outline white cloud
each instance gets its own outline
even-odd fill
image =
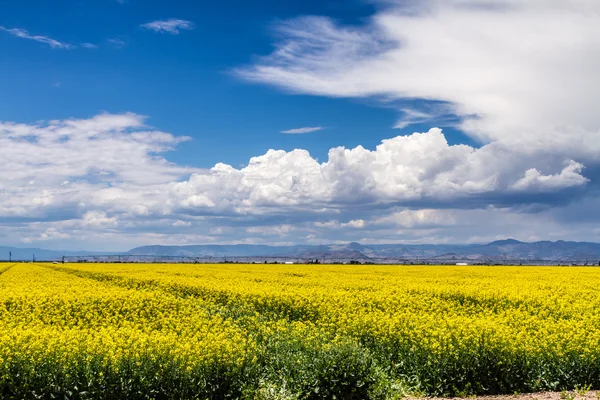
[[[82,42],[81,47],[88,49],[94,49],[98,48],[98,46],[94,44],[90,43],[83,43]]]
[[[178,220],[172,224],[172,226],[177,227],[187,227],[192,226],[192,223],[188,221],[184,221]]]
[[[600,232],[597,228],[597,218],[590,218],[588,209],[581,210],[581,204],[568,206],[586,214],[586,219],[566,222],[557,219],[557,208],[548,209],[538,213],[524,213],[511,209],[492,208],[469,210],[436,210],[441,221],[428,217],[422,218],[413,216],[427,210],[386,210],[382,215],[387,213],[403,215],[399,220],[382,222],[377,215],[368,220],[365,215],[365,227],[358,229],[342,228],[343,222],[333,221],[325,228],[312,223],[297,221],[292,224],[281,224],[274,220],[271,225],[259,219],[259,225],[252,225],[246,228],[237,225],[213,227],[204,220],[194,224],[193,233],[181,226],[172,227],[172,220],[164,219],[151,221],[130,220],[119,225],[118,229],[110,227],[102,228],[85,227],[77,220],[57,222],[52,221],[31,223],[25,226],[4,225],[2,232],[4,238],[27,240],[30,244],[39,240],[49,227],[70,238],[43,240],[43,246],[57,249],[74,248],[103,251],[126,251],[135,246],[153,244],[172,244],[176,245],[209,243],[270,244],[301,243],[323,244],[357,242],[365,244],[395,243],[481,243],[513,237],[519,240],[556,240],[568,238],[573,240],[600,241]]]
[[[338,221],[332,220],[324,222],[316,222],[315,221],[314,226],[320,228],[325,228],[336,229],[340,227],[341,225],[342,224]]]
[[[449,145],[440,129],[385,140],[374,149],[340,147],[330,149],[326,162],[319,162],[305,150],[271,150],[250,160],[247,166],[238,169],[220,162],[209,170],[187,168],[167,161],[160,155],[188,139],[147,127],[145,117],[134,113],[113,114],[103,113],[87,119],[68,119],[34,123],[0,122],[0,147],[9,149],[0,165],[0,221],[4,234],[31,242],[40,241],[57,244],[71,242],[123,245],[127,244],[211,242],[218,235],[221,241],[247,243],[269,243],[269,236],[288,241],[329,242],[370,238],[374,240],[417,240],[417,230],[423,240],[443,241],[448,232],[472,216],[467,212],[494,204],[518,214],[520,208],[547,202],[550,209],[558,197],[572,199],[579,190],[592,184],[581,164],[559,153],[545,149],[515,148],[496,142],[477,148],[464,145]],[[513,221],[531,219],[530,214],[521,214]],[[530,236],[541,233],[531,229]],[[498,222],[493,229],[502,231]],[[185,228],[193,225],[194,233]]]
[[[194,24],[190,21],[179,19],[168,19],[166,20],[159,20],[146,23],[141,25],[141,27],[158,32],[168,33],[175,35],[179,34],[181,30],[191,30],[194,28]]]
[[[456,219],[455,212],[451,210],[425,209],[418,209],[414,210],[410,209],[404,209],[393,213],[392,214],[376,218],[373,222],[374,225],[390,225],[405,228],[426,228],[457,225],[460,222]]]
[[[425,202],[436,204],[459,202],[463,199],[485,204],[520,193],[533,195],[550,191],[555,192],[563,189],[584,187],[589,181],[582,174],[582,165],[552,154],[548,155],[510,148],[494,143],[478,149],[465,145],[449,145],[440,129],[433,129],[428,132],[384,140],[374,151],[359,146],[351,150],[341,147],[330,149],[327,162],[320,163],[305,150],[281,151],[270,150],[265,155],[252,158],[246,167],[239,169],[223,164],[218,164],[210,170],[193,174],[188,181],[173,184],[170,190],[172,198],[181,198],[180,203],[189,212],[213,214],[256,214],[271,213],[277,210],[301,209],[312,213],[319,206],[329,210],[340,209],[352,205],[377,205],[414,204]]]
[[[437,103],[425,102],[420,104],[418,109],[414,107],[402,106],[398,111],[402,114],[392,128],[403,129],[415,124],[423,124],[427,123],[434,124],[439,124],[445,126],[453,126],[457,125],[457,118],[453,115],[453,111],[452,107],[444,103]]]
[[[18,28],[12,28],[10,29],[0,25],[0,30],[8,33],[14,36],[25,39],[36,41],[47,45],[53,48],[60,49],[64,49],[68,50],[74,48],[75,46],[46,36],[40,35],[34,35],[30,34],[27,30]]]
[[[267,226],[255,226],[246,228],[246,232],[252,234],[256,234],[266,236],[276,236],[285,237],[289,233],[297,229],[297,228],[291,225],[287,224],[281,224],[283,225]]]
[[[532,168],[526,171],[524,177],[512,185],[513,188],[519,190],[526,190],[534,187],[539,190],[546,190],[553,191],[562,188],[586,184],[589,180],[581,175],[583,169],[583,165],[570,159],[569,163],[560,173],[548,175],[542,175],[536,168]]]
[[[211,208],[215,206],[215,203],[211,200],[205,195],[197,195],[195,194],[185,198],[181,201],[181,205],[186,208]]]
[[[315,222],[313,225],[318,228],[335,229],[346,228],[363,229],[366,225],[366,221],[360,219],[352,220],[345,223],[334,220],[323,222]]]
[[[338,97],[374,97],[389,101],[395,99],[419,99],[442,101],[455,114],[464,117],[459,127],[482,143],[502,141],[512,145],[535,146],[544,142],[556,149],[566,145],[583,153],[591,145],[597,158],[600,115],[596,109],[596,99],[600,86],[600,3],[595,1],[557,0],[552,1],[536,0],[521,2],[509,0],[491,0],[483,3],[479,0],[390,1],[363,26],[343,26],[326,17],[304,17],[283,22],[278,27],[279,40],[273,53],[260,59],[256,64],[236,71],[244,79],[272,84],[295,92]],[[411,109],[405,119],[399,121],[398,128],[427,119],[430,113]]]
[[[298,128],[281,131],[281,133],[288,134],[302,134],[314,132],[326,129],[323,127],[317,126],[319,127],[308,127]]]
[[[431,120],[433,117],[431,114],[424,112],[407,108],[401,110],[404,115],[400,120],[398,120],[394,126],[394,128],[401,129],[405,128],[413,124],[424,122]]]
[[[248,67],[236,70],[244,79],[275,85],[289,91],[334,97],[373,98],[401,113],[394,127],[401,128],[457,116],[455,123],[479,145],[450,145],[440,129],[390,138],[373,149],[339,147],[330,149],[326,162],[319,162],[305,150],[271,150],[250,160],[247,166],[236,168],[221,162],[209,170],[192,169],[168,162],[162,155],[186,139],[145,126],[145,117],[135,114],[101,114],[91,118],[58,120],[31,124],[0,122],[0,147],[7,149],[0,167],[0,222],[3,236],[52,242],[86,240],[92,243],[186,243],[218,241],[240,242],[298,241],[429,242],[483,241],[503,237],[559,239],[563,238],[600,239],[594,225],[599,220],[597,194],[600,159],[600,118],[596,100],[600,87],[600,3],[588,0],[427,0],[389,1],[364,25],[343,26],[326,17],[304,17],[280,23],[275,51]],[[143,24],[143,28],[174,34],[194,26],[188,21],[171,19]],[[72,45],[22,30],[0,27],[4,32],[66,50]],[[307,133],[322,127],[305,127],[283,131],[290,134]],[[108,41],[119,48],[126,45],[122,38]],[[193,219],[194,234],[187,228]]]
[[[25,238],[23,242],[30,243],[37,241],[47,241],[61,239],[66,239],[70,238],[70,234],[63,233],[58,231],[54,228],[47,228],[39,237],[29,238]]]
[[[590,180],[583,175],[582,164],[555,155],[510,149],[494,142],[479,149],[464,145],[449,145],[440,129],[385,140],[373,151],[359,146],[352,149],[340,147],[331,149],[326,162],[320,163],[304,150],[269,150],[266,154],[252,158],[247,166],[239,169],[220,163],[209,170],[196,170],[175,165],[155,155],[172,149],[186,139],[145,127],[143,115],[127,114],[101,114],[88,119],[72,119],[35,124],[0,123],[0,146],[11,149],[1,167],[0,185],[7,188],[0,195],[0,217],[41,216],[60,208],[65,213],[96,211],[125,213],[139,217],[167,216],[177,214],[227,216],[258,216],[275,213],[292,216],[299,211],[313,215],[344,213],[346,207],[390,207],[401,204],[410,205],[426,202],[433,204],[446,204],[467,199],[476,207],[519,194],[521,203],[529,203],[527,196],[586,186]],[[358,227],[362,218],[351,218],[349,227]],[[34,182],[25,187],[19,182]],[[89,214],[97,219],[103,214]]]
[[[30,125],[7,122],[0,122],[0,147],[12,149],[5,156],[0,171],[0,218],[48,218],[48,213],[64,214],[63,218],[68,219],[75,213],[90,211],[95,205],[103,212],[115,207],[135,213],[137,207],[147,207],[142,196],[157,189],[157,185],[170,183],[197,170],[173,165],[155,154],[170,150],[187,138],[174,136],[154,130],[144,125],[144,117],[133,113],[111,114],[104,113],[88,119],[77,119],[57,120]],[[27,186],[21,182],[31,182]]]
[[[108,217],[105,212],[99,211],[89,211],[83,215],[82,219],[82,223],[83,227],[97,228],[100,227],[114,227],[118,226],[118,221],[116,217]]]
[[[365,221],[361,219],[356,219],[358,220],[352,220],[347,223],[342,224],[343,227],[348,227],[357,229],[361,229],[365,227],[366,225]]]
[[[401,113],[395,128],[434,122],[459,128],[479,145],[449,145],[441,131],[436,129],[383,141],[375,150],[332,148],[325,163],[319,163],[304,151],[281,152],[273,151],[253,159],[247,167],[238,169],[222,165],[185,183],[192,194],[205,193],[220,209],[238,213],[270,213],[291,208],[315,215],[317,209],[325,216],[311,223],[315,230],[349,232],[343,221],[363,220],[375,242],[418,230],[420,241],[440,241],[440,231],[453,232],[465,240],[481,240],[523,231],[522,239],[570,235],[586,238],[583,230],[577,234],[566,216],[558,223],[552,219],[561,215],[593,215],[591,203],[582,200],[581,211],[568,204],[581,196],[596,196],[600,166],[600,117],[595,100],[600,89],[600,2],[564,0],[522,2],[511,0],[414,0],[379,2],[380,8],[364,25],[342,25],[326,17],[302,17],[278,23],[275,50],[249,66],[235,70],[239,77],[255,82],[270,84],[292,92],[334,97],[370,98]],[[207,195],[212,173],[228,183],[237,195],[223,203]],[[467,239],[456,227],[477,231],[477,226],[465,223],[465,219],[484,218],[495,216],[488,235],[482,232]],[[401,207],[387,216],[372,210],[391,210]],[[320,236],[314,233],[304,237],[317,242]]]
[[[123,48],[127,45],[126,41],[120,38],[112,38],[108,39],[108,41],[112,46],[118,49],[122,49]]]

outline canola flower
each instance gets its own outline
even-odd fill
[[[45,265],[18,264],[0,271],[0,395],[9,398],[55,395],[84,398],[226,398],[396,398],[410,391],[436,395],[458,395],[600,387],[600,270],[595,268],[395,266],[259,265],[85,264]]]
[[[252,343],[241,330],[218,316],[209,316],[201,304],[156,291],[135,290],[109,285],[93,280],[77,277],[39,266],[19,264],[0,275],[0,395],[5,398],[47,397],[51,395],[97,398],[111,397],[122,398],[143,394],[149,398],[173,397],[186,398],[220,397],[230,391],[229,382],[239,379],[246,356],[252,353]]]

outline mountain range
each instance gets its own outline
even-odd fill
[[[20,248],[16,247],[0,246],[0,260],[7,260],[11,259],[17,261],[31,261],[35,259],[39,261],[48,260],[56,260],[60,259],[64,256],[69,256],[73,257],[82,256],[95,255],[99,256],[103,255],[114,254],[114,253],[99,252],[79,251],[50,250],[38,248]]]
[[[528,260],[551,260],[555,261],[582,260],[600,260],[600,243],[557,241],[541,241],[530,243],[507,239],[484,244],[457,245],[439,244],[421,244],[417,245],[393,244],[362,245],[355,242],[345,244],[278,246],[254,245],[205,245],[183,246],[145,246],[136,248],[129,251],[131,255],[197,257],[250,257],[255,256],[274,257],[321,258],[342,258],[362,260],[387,258],[394,259],[460,259],[477,261]]]
[[[588,261],[598,263],[600,259],[600,243],[561,241],[541,241],[530,243],[509,239],[483,244],[456,245],[442,244],[388,244],[364,245],[354,242],[346,244],[278,246],[241,244],[232,245],[146,246],[134,248],[125,253],[120,253],[124,256],[187,257],[219,258],[230,257],[284,257],[304,259],[353,259],[363,261],[382,259],[393,259],[416,260],[422,259],[435,260],[467,260],[475,262],[500,262],[504,260],[511,260]],[[0,247],[0,260],[8,260],[10,252],[12,260],[32,260],[35,255],[35,260],[58,260],[64,257],[104,256],[117,253],[111,252],[61,251],[32,248]]]

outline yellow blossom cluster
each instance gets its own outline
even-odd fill
[[[244,332],[218,315],[209,315],[201,303],[159,291],[126,288],[75,276],[39,265],[17,264],[0,275],[0,383],[3,387],[2,393],[28,397],[26,392],[44,394],[49,389],[57,393],[80,392],[95,398],[100,393],[129,393],[162,388],[167,393],[182,395],[186,393],[185,384],[191,385],[194,393],[228,391],[227,387],[221,388],[222,374],[238,374],[253,346]],[[205,378],[207,382],[195,382],[198,376]]]
[[[433,394],[510,393],[519,391],[571,389],[575,386],[600,386],[600,269],[580,267],[376,266],[227,264],[204,265],[194,264],[17,264],[0,272],[0,379],[6,393],[18,385],[44,394],[42,387],[54,387],[56,392],[77,390],[84,393],[115,392],[129,394],[144,391],[152,396],[214,398],[222,396],[256,398],[266,391],[290,398],[303,398],[353,395],[362,398],[391,398],[398,394],[393,387]]]

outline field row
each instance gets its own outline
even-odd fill
[[[87,398],[317,398],[396,398],[408,392],[451,395],[557,390],[600,386],[600,270],[592,268],[488,267],[427,267],[287,265],[18,264],[0,270],[0,381],[2,397],[59,396]]]

